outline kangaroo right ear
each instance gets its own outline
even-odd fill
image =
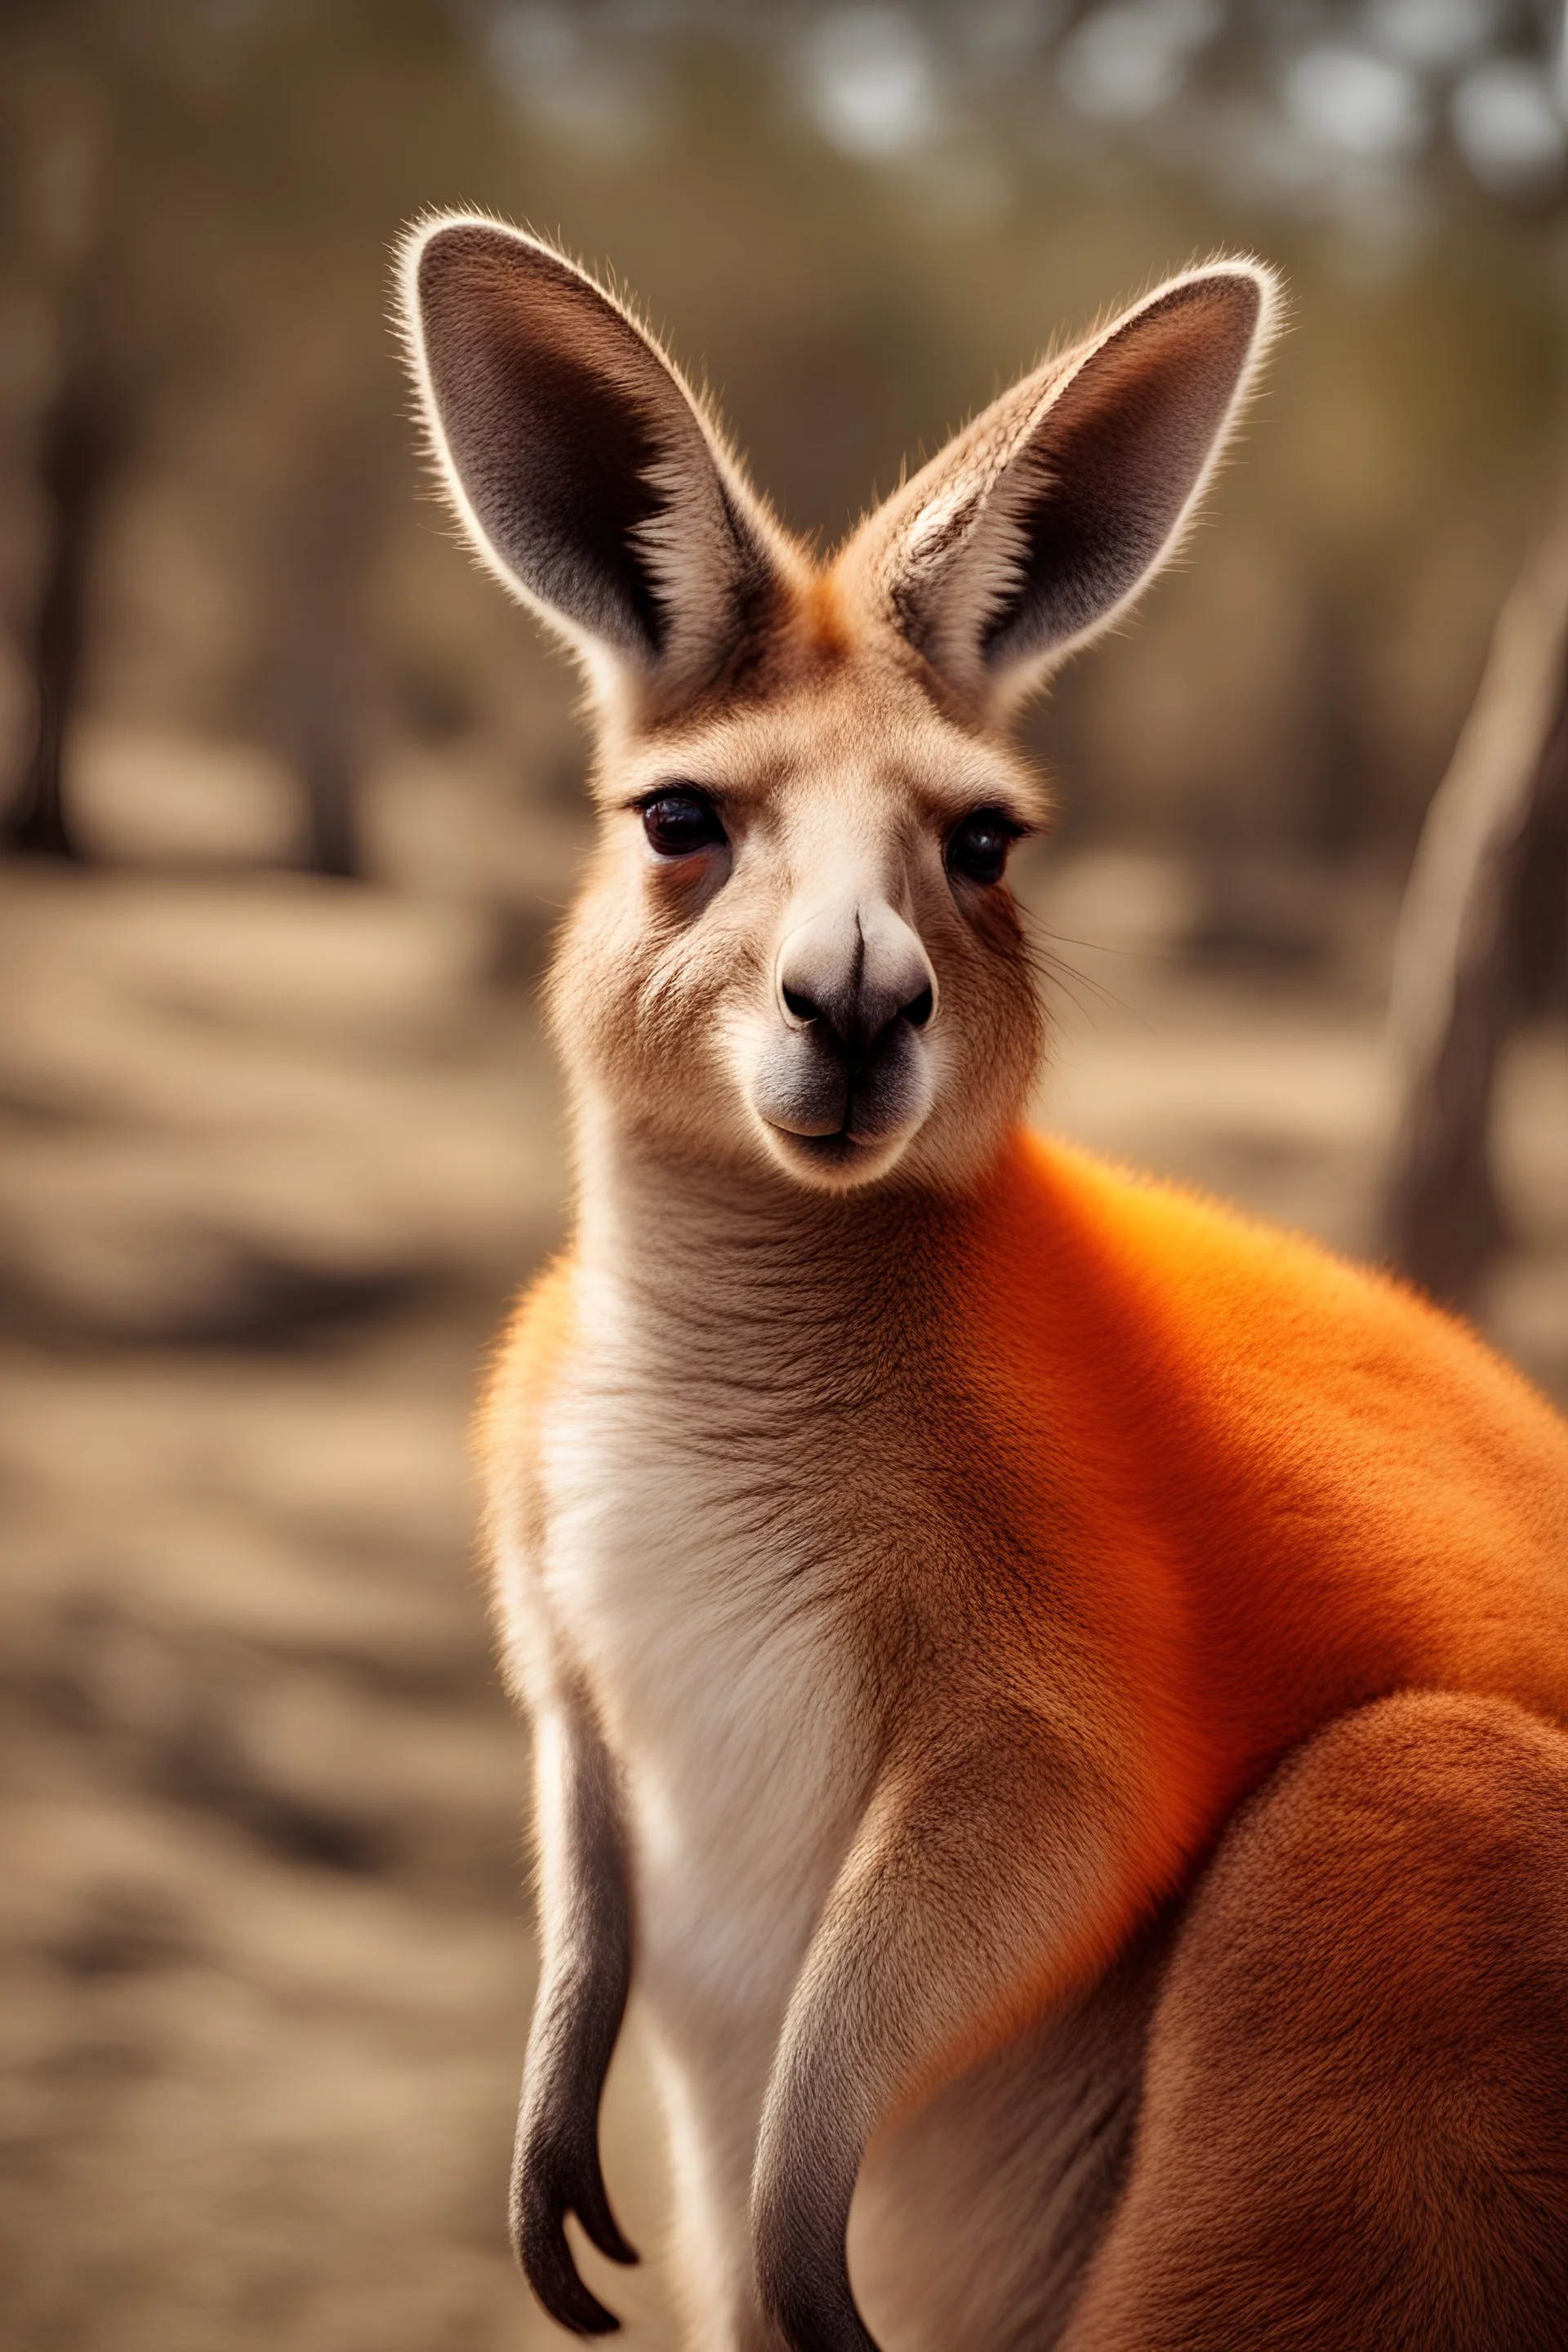
[[[602,689],[630,684],[662,698],[705,685],[765,614],[790,554],[679,375],[625,310],[576,267],[541,241],[481,216],[455,214],[420,225],[407,236],[401,260],[402,304],[418,396],[448,495],[477,551],[508,587],[568,641]]]

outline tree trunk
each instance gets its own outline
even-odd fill
[[[356,877],[362,867],[358,804],[366,693],[367,659],[362,607],[375,509],[374,476],[361,434],[338,419],[319,429],[306,454],[286,508],[275,584],[268,664],[274,736],[300,781],[306,800],[308,866],[315,872],[340,877]]]
[[[1489,1154],[1489,1125],[1500,1049],[1522,1012],[1543,998],[1562,964],[1568,901],[1568,521],[1541,545],[1500,613],[1479,691],[1425,824],[1400,919],[1390,1018],[1400,1102],[1384,1205],[1386,1245],[1394,1263],[1439,1299],[1467,1305],[1506,1234]]]
[[[67,373],[45,418],[38,470],[51,518],[34,635],[33,681],[36,720],[31,751],[5,827],[5,845],[15,853],[71,857],[77,855],[65,810],[62,771],[66,742],[79,692],[86,639],[92,558],[112,455],[110,424],[100,388],[88,370]]]

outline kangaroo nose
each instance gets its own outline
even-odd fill
[[[784,984],[782,992],[786,1010],[802,1024],[816,1023],[842,1043],[858,1042],[871,1044],[895,1018],[904,1017],[913,1028],[921,1029],[930,1021],[934,1008],[933,990],[928,982],[906,1003],[888,1008],[858,999],[858,1012],[852,1012],[847,1018],[793,986]]]
[[[935,975],[918,936],[889,907],[840,908],[813,918],[786,939],[778,962],[778,989],[784,1008],[793,1025],[812,1025],[848,1060],[863,1055],[900,1019],[918,1031],[931,1023],[936,1009]]]

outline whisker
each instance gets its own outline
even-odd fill
[[[1093,1015],[1076,991],[1079,988],[1088,991],[1101,1007],[1133,1018],[1133,1008],[1105,983],[1070,962],[1058,951],[1058,943],[1089,949],[1090,942],[1061,940],[1059,935],[1044,936],[1025,934],[1026,953],[1032,970],[1042,983],[1060,988],[1088,1018]]]

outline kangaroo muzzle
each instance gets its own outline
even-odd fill
[[[937,977],[918,935],[889,904],[875,901],[843,904],[813,916],[787,934],[775,966],[775,992],[780,1025],[762,1056],[753,1085],[753,1105],[766,1123],[817,1159],[847,1160],[859,1150],[882,1148],[911,1132],[930,1110],[933,1087],[924,1038],[937,1014]]]

